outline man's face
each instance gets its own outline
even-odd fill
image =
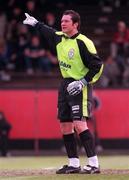
[[[68,35],[73,35],[74,32],[77,31],[77,26],[78,24],[77,23],[73,23],[73,22],[70,15],[63,15],[61,21],[61,26],[62,32],[66,33]]]
[[[120,32],[124,32],[126,29],[126,24],[124,22],[120,21],[119,23],[118,21],[118,31]]]

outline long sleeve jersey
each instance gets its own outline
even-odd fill
[[[61,72],[63,78],[72,78],[76,80],[79,80],[83,78],[89,83],[91,83],[96,82],[99,78],[102,72],[103,68],[103,64],[102,60],[98,57],[95,47],[92,41],[84,35],[80,33],[78,33],[71,37],[68,37],[67,35],[60,31],[56,31],[56,30],[48,26],[43,23],[38,22],[35,27],[37,30],[41,32],[48,42],[51,48],[55,50],[58,59]]]

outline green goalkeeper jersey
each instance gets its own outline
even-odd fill
[[[36,28],[43,32],[44,37],[47,37],[47,40],[51,47],[55,48],[56,54],[58,59],[61,72],[63,78],[72,78],[76,80],[78,80],[84,78],[88,83],[92,83],[97,81],[99,78],[101,74],[103,69],[103,65],[102,60],[98,57],[95,46],[94,45],[92,41],[84,35],[80,33],[78,33],[73,36],[69,38],[67,35],[62,32],[58,32],[52,28],[51,28],[47,26],[42,23],[36,23]]]

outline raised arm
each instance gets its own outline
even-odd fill
[[[52,47],[55,47],[57,39],[58,39],[58,37],[55,32],[56,32],[56,30],[48,26],[43,23],[38,21],[37,19],[32,16],[31,16],[27,13],[25,13],[26,18],[23,22],[23,24],[29,25],[32,26],[42,34],[47,41],[50,47],[50,48],[55,49]]]

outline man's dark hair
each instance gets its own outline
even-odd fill
[[[70,15],[73,22],[74,23],[78,23],[78,28],[76,29],[80,30],[80,26],[81,22],[79,13],[75,12],[77,11],[71,10],[68,10],[64,11],[63,15]]]

